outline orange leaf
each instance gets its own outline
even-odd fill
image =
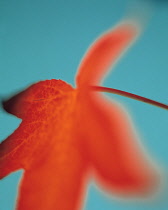
[[[23,177],[19,189],[19,195],[18,199],[17,210],[56,210],[76,210],[81,207],[87,184],[89,175],[93,170],[101,185],[106,186],[115,193],[119,193],[123,195],[144,195],[148,192],[152,191],[158,182],[158,176],[155,169],[142,150],[135,137],[133,128],[125,112],[116,105],[103,98],[99,93],[93,93],[87,89],[88,85],[93,85],[98,83],[107,71],[110,65],[113,64],[120,55],[133,41],[137,35],[137,28],[136,24],[126,23],[122,23],[96,41],[87,54],[81,64],[77,78],[77,90],[61,80],[46,80],[33,85],[3,103],[4,109],[8,112],[22,119],[22,122],[16,131],[0,144],[0,179],[19,169],[24,169]]]

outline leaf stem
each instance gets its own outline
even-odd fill
[[[161,103],[147,98],[145,97],[144,97],[134,94],[124,91],[112,88],[105,87],[99,86],[91,86],[91,89],[95,91],[97,91],[109,93],[115,94],[130,98],[136,100],[146,103],[156,106],[160,108],[168,110],[168,105],[166,104]]]

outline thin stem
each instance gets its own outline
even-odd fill
[[[138,95],[134,94],[124,91],[112,88],[105,87],[99,86],[91,86],[91,89],[95,91],[97,91],[111,93],[119,95],[133,99],[144,102],[145,103],[146,103],[162,108],[168,110],[168,105],[152,100]]]

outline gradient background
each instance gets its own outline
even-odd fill
[[[146,10],[151,9],[149,16],[150,20],[143,34],[136,43],[122,59],[120,63],[115,67],[115,71],[108,75],[103,85],[124,90],[160,101],[168,104],[168,4],[164,1],[150,0],[148,6],[144,7],[144,1],[126,0],[37,0],[0,0],[0,96],[3,97],[9,96],[14,93],[37,81],[55,78],[64,80],[74,85],[74,79],[77,68],[82,57],[88,47],[100,34],[114,25],[124,16],[133,13],[138,13],[144,16],[149,13]],[[122,103],[129,111],[144,143],[150,154],[167,173],[168,163],[168,127],[168,113],[164,110],[119,96],[110,95],[110,97],[116,99]],[[164,210],[168,209],[168,192],[166,188],[163,194],[156,200],[152,202],[124,201],[117,200],[112,197],[107,196],[92,183],[88,189],[88,195],[84,210],[108,210],[112,209],[119,210]],[[9,175],[9,176],[0,181],[0,210],[14,210],[17,188],[21,175],[21,171]],[[18,127],[20,120],[6,113],[0,108],[0,142],[14,131]]]

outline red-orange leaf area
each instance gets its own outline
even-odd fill
[[[140,145],[138,141],[131,123],[126,113],[122,108],[99,93],[89,90],[88,86],[99,84],[102,78],[109,68],[131,44],[139,34],[137,24],[129,22],[120,24],[110,31],[101,36],[91,47],[85,56],[79,68],[79,72],[77,76],[77,88],[73,88],[68,84],[60,80],[48,80],[36,83],[3,103],[3,106],[6,111],[22,119],[22,122],[13,134],[12,134],[0,144],[0,177],[1,179],[10,173],[20,169],[24,169],[23,177],[21,181],[16,210],[78,210],[82,208],[87,185],[90,177],[96,178],[98,184],[115,195],[127,197],[144,196],[154,191],[159,181],[159,176],[157,171]]]

